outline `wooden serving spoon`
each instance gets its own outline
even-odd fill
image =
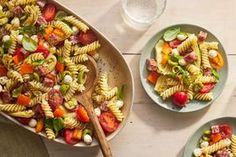
[[[103,130],[101,127],[98,119],[97,116],[94,111],[94,108],[92,100],[92,92],[94,91],[96,83],[98,79],[98,70],[96,61],[91,57],[89,55],[89,59],[85,64],[89,70],[88,74],[87,75],[87,80],[85,84],[85,91],[83,92],[79,95],[77,97],[78,102],[79,102],[84,106],[87,111],[91,121],[94,127],[97,137],[97,139],[101,148],[104,157],[112,157],[112,153],[110,147]]]

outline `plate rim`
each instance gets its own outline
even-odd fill
[[[187,150],[187,145],[191,140],[194,135],[199,131],[200,131],[202,127],[203,127],[209,123],[214,122],[216,122],[220,120],[227,119],[232,119],[236,120],[236,117],[230,116],[220,116],[222,117],[215,118],[205,122],[205,123],[201,125],[187,138],[187,142],[185,143],[183,153],[183,157],[185,157],[185,154]]]
[[[139,75],[141,82],[143,88],[145,92],[153,102],[162,108],[177,113],[187,113],[196,112],[210,107],[222,94],[226,84],[228,80],[229,68],[228,57],[224,47],[220,39],[214,35],[215,34],[203,27],[196,24],[184,23],[178,23],[180,24],[175,24],[169,25],[164,27],[158,31],[148,39],[146,43],[140,51],[141,53],[139,61]],[[222,48],[223,52],[225,56],[226,61],[225,61],[224,65],[226,68],[226,75],[225,82],[223,82],[222,86],[223,86],[222,90],[210,101],[205,104],[206,105],[202,107],[194,110],[181,111],[175,110],[159,104],[150,94],[151,93],[147,91],[145,87],[145,84],[147,84],[142,77],[142,71],[143,65],[141,65],[141,61],[144,56],[145,51],[144,51],[147,45],[154,37],[158,35],[158,33],[162,32],[170,28],[177,27],[183,27],[181,26],[196,27],[200,29],[208,32],[215,38],[218,40]],[[159,95],[156,96],[160,97]]]

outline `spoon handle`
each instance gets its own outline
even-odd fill
[[[87,106],[87,111],[88,113],[95,130],[96,136],[97,134],[97,139],[99,143],[104,157],[111,157],[113,156],[108,142],[104,133],[103,129],[102,129],[96,114],[95,114],[92,103],[92,100],[88,100],[88,99],[83,103],[88,103],[83,105],[86,106]]]

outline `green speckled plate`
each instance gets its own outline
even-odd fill
[[[145,90],[149,96],[155,103],[164,108],[170,110],[177,112],[191,112],[199,110],[204,108],[208,106],[213,103],[213,102],[221,93],[225,85],[228,75],[228,62],[227,57],[225,53],[225,51],[221,43],[212,33],[205,29],[201,27],[195,25],[185,24],[177,24],[179,25],[174,25],[166,28],[162,30],[156,34],[147,42],[146,46],[142,49],[141,53],[140,64],[140,76],[142,84]],[[171,28],[175,28],[176,27],[180,27],[182,32],[183,31],[198,34],[200,30],[207,32],[208,34],[207,41],[215,41],[219,42],[219,50],[221,53],[225,62],[225,64],[223,68],[219,71],[220,77],[220,79],[213,91],[213,95],[214,97],[212,101],[205,102],[201,101],[194,100],[189,103],[188,103],[186,107],[180,108],[174,107],[170,99],[163,101],[159,95],[154,91],[154,89],[153,85],[149,84],[146,79],[147,75],[146,64],[146,59],[153,58],[155,53],[154,50],[155,44],[156,44],[158,40],[162,38],[165,31]]]
[[[204,131],[209,129],[212,125],[216,124],[220,124],[225,123],[231,125],[233,128],[233,132],[235,135],[236,131],[236,118],[234,117],[223,117],[221,118],[215,119],[208,122],[203,125],[197,130],[196,131],[188,140],[185,147],[183,157],[193,157],[193,153],[194,149],[198,147],[198,142],[201,137],[202,136]]]

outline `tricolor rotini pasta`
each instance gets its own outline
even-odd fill
[[[75,144],[83,141],[87,144],[91,144],[92,141],[88,142],[84,136],[93,139],[94,132],[91,121],[86,109],[77,99],[86,89],[87,82],[90,70],[88,64],[89,59],[99,59],[99,53],[101,45],[100,41],[95,32],[84,21],[77,17],[69,14],[59,8],[50,1],[45,3],[35,0],[0,0],[0,28],[2,33],[0,37],[0,111],[11,116],[24,125],[28,125],[22,121],[30,120],[29,125],[37,133],[42,133],[52,140],[60,136],[64,137],[65,141],[69,144]],[[105,126],[101,126],[107,134],[115,131],[123,120],[125,118],[122,111],[123,101],[123,87],[119,87],[108,81],[109,74],[105,72],[101,76],[95,91],[91,97],[93,100],[94,106],[100,114],[97,114],[100,121],[108,117],[114,123],[114,127],[108,131]],[[107,107],[107,101],[112,101],[113,105]],[[73,143],[69,141],[73,133]],[[102,105],[104,108],[108,110],[103,110]]]
[[[160,96],[164,101],[171,97],[174,105],[179,108],[185,107],[190,100],[209,101],[213,100],[213,90],[217,83],[219,82],[220,76],[218,72],[224,65],[224,61],[218,46],[218,42],[214,41],[207,41],[207,33],[202,31],[198,35],[188,32],[181,31],[180,28],[172,28],[165,31],[163,37],[157,41],[154,50],[155,54],[153,58],[146,60],[146,66],[148,73],[147,80],[150,84],[154,85],[154,89]],[[94,98],[98,101],[104,99],[104,97],[99,97],[95,95]],[[102,88],[98,88],[101,90]]]

